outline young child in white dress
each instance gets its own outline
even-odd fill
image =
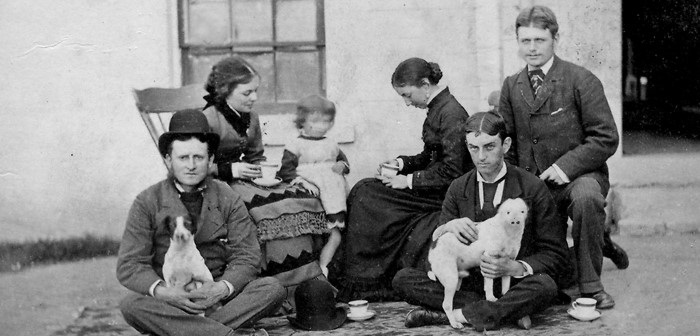
[[[328,265],[341,241],[341,231],[345,226],[345,218],[347,209],[346,202],[348,187],[345,177],[349,172],[348,160],[335,141],[329,139],[324,136],[333,127],[336,110],[332,102],[318,95],[312,95],[302,99],[298,102],[295,123],[300,132],[299,136],[286,144],[278,176],[284,181],[294,184],[300,184],[314,195],[319,197],[326,213],[330,235],[327,242],[322,249],[320,257],[320,265],[324,275],[328,276]]]

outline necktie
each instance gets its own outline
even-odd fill
[[[496,213],[496,207],[494,204],[494,200],[499,184],[505,179],[505,175],[497,180],[491,183],[482,182],[483,194],[483,202],[482,211],[490,216]]]
[[[542,86],[543,82],[545,76],[543,71],[540,69],[536,69],[538,70],[529,71],[528,74],[533,91],[535,98]]]

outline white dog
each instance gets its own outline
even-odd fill
[[[453,233],[443,231],[438,228],[433,235],[433,245],[430,249],[428,259],[432,270],[427,275],[433,280],[438,280],[445,288],[443,307],[453,328],[463,328],[462,324],[457,322],[453,313],[453,300],[455,292],[461,287],[462,278],[469,276],[468,269],[480,266],[482,254],[487,254],[491,256],[506,256],[514,260],[517,255],[521,245],[521,241],[528,210],[526,203],[521,198],[505,200],[500,206],[495,216],[478,224],[478,240],[469,245],[462,244]],[[493,291],[493,279],[484,278],[484,290],[488,301],[496,301]],[[510,276],[503,276],[502,281],[502,295],[510,288]]]
[[[194,235],[196,228],[191,221],[181,216],[174,218],[168,217],[166,219],[170,233],[170,245],[165,255],[164,262],[162,270],[164,279],[167,287],[178,287],[188,291],[201,287],[202,283],[206,281],[213,281],[213,278],[194,242]]]

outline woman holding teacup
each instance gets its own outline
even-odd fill
[[[391,82],[394,89],[407,105],[428,110],[422,131],[424,147],[422,152],[413,156],[404,155],[381,163],[376,177],[361,180],[353,188],[348,197],[348,215],[344,257],[338,261],[338,272],[345,273],[336,281],[340,287],[339,299],[345,301],[356,299],[384,300],[393,298],[391,280],[397,271],[405,267],[416,267],[418,263],[426,259],[432,233],[437,225],[445,192],[452,181],[473,167],[465,145],[465,135],[462,125],[469,115],[446,87],[439,84],[442,74],[439,65],[419,58],[411,58],[400,63],[393,74]]]
[[[214,176],[228,183],[242,198],[257,227],[263,255],[262,267],[264,276],[275,276],[286,286],[292,300],[293,287],[305,280],[315,278],[325,278],[314,256],[318,254],[315,247],[321,246],[322,234],[328,233],[324,209],[320,201],[300,186],[283,183],[275,178],[276,165],[265,161],[259,117],[252,109],[257,99],[257,91],[260,84],[260,76],[252,66],[242,58],[235,56],[220,60],[212,69],[205,86],[208,95],[204,97],[206,104],[203,111],[211,127],[221,138],[219,147],[215,155]]]

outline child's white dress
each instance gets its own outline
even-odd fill
[[[348,185],[344,176],[333,172],[331,168],[337,161],[345,164],[344,175],[349,172],[347,159],[336,142],[327,138],[314,138],[301,135],[286,145],[282,160],[282,164],[278,174],[284,181],[290,181],[300,176],[319,187],[321,201],[327,214],[336,214],[347,210],[346,201],[348,190]]]

